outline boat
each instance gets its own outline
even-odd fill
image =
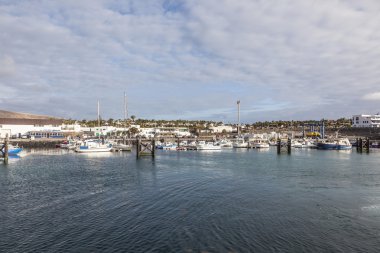
[[[10,144],[8,144],[8,155],[16,155],[20,153],[23,149],[24,148],[19,147],[18,144],[14,145]],[[2,150],[0,151],[4,152],[5,146],[4,148],[4,144],[0,144],[0,147],[2,147]]]
[[[373,141],[370,145],[371,148],[380,148],[380,142],[378,141]]]
[[[317,146],[314,141],[310,140],[306,140],[308,139],[304,140],[303,144],[303,148],[313,148],[313,149],[317,148]]]
[[[273,140],[269,140],[269,146],[277,146],[278,144],[276,139],[271,139]]]
[[[291,142],[291,147],[298,148],[303,148],[304,146],[303,147],[303,142],[301,142],[297,140],[292,139]]]
[[[235,140],[233,144],[233,148],[247,148],[248,146],[248,142],[245,142],[244,138],[239,138],[235,139]]]
[[[230,141],[226,139],[224,139],[220,141],[219,144],[221,148],[231,148],[233,147],[233,143]]]
[[[130,151],[132,150],[132,146],[128,144],[118,143],[114,143],[116,144],[112,144],[112,150],[115,151]]]
[[[162,144],[162,149],[165,150],[177,150],[177,145],[169,142],[167,144],[166,142],[163,146]]]
[[[110,152],[112,148],[112,144],[108,143],[104,143],[104,141],[96,140],[85,140],[80,145],[75,148],[75,151],[79,153],[83,153],[102,152]]]
[[[76,145],[76,142],[74,141],[69,140],[71,141],[64,141],[60,144],[59,145],[60,148],[63,149],[67,149],[71,150],[75,149]]]
[[[254,139],[251,143],[250,141],[250,146],[253,148],[269,148],[269,144],[267,140],[259,138],[256,139]]]
[[[342,139],[338,139],[337,144],[337,150],[347,150],[352,149],[352,145],[348,139],[346,138],[340,138]]]
[[[317,142],[317,147],[318,149],[327,150],[347,150],[352,149],[352,145],[351,144],[347,138],[342,138],[338,139],[326,140],[321,140]]]
[[[199,150],[221,150],[221,146],[217,145],[215,145],[215,144],[211,142],[199,141],[196,146],[196,149]]]

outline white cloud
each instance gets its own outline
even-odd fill
[[[370,93],[363,96],[363,99],[366,100],[375,100],[380,101],[380,92],[373,92],[375,93]]]
[[[130,103],[130,111],[139,117],[182,117],[184,112],[192,118],[223,117],[223,111],[229,119],[236,118],[226,112],[233,110],[236,99],[241,99],[247,111],[243,116],[248,120],[256,120],[282,118],[314,118],[350,116],[350,110],[356,110],[357,106],[352,101],[360,94],[367,94],[376,89],[380,75],[379,68],[380,46],[380,2],[367,0],[358,2],[342,1],[306,1],[302,0],[274,1],[229,0],[165,1],[73,1],[55,2],[44,0],[37,5],[29,1],[18,1],[0,5],[0,89],[8,92],[0,94],[0,108],[24,111],[30,108],[34,113],[76,117],[94,117],[97,99],[101,100],[104,117],[122,117],[123,91],[127,91]],[[378,111],[377,105],[364,98],[361,110],[366,111]],[[35,106],[28,105],[37,95],[41,101]],[[53,102],[52,98],[65,104]]]
[[[14,60],[11,56],[7,55],[1,56],[0,54],[0,78],[3,76],[9,76],[13,74],[14,74],[15,70],[15,64]]]

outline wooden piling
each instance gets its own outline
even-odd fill
[[[288,154],[291,154],[291,140],[292,139],[288,138],[287,143],[287,150]]]
[[[155,139],[153,139],[152,142],[152,156],[154,159],[155,155],[155,151],[156,147],[155,143]]]
[[[136,157],[137,159],[140,158],[140,154],[141,146],[140,139],[137,139],[136,142]]]
[[[365,148],[367,153],[369,153],[370,149],[370,139],[368,138],[366,138]]]
[[[280,154],[281,152],[281,140],[279,137],[277,140],[277,154]]]
[[[359,151],[359,138],[356,138],[356,150]]]
[[[9,151],[8,148],[9,143],[8,136],[7,134],[4,144],[4,155],[3,153],[4,157],[4,164],[8,164],[9,161],[7,160],[9,159],[8,154],[9,156],[8,151]]]
[[[141,139],[137,139],[136,146],[136,158],[138,159],[143,156],[150,156],[154,157],[155,155],[155,141],[154,139],[148,142],[148,141],[143,142]]]

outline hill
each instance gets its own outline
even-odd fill
[[[26,113],[10,112],[11,111],[0,110],[0,118],[7,119],[57,119],[59,118],[48,116],[42,115],[38,115]]]

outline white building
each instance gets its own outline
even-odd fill
[[[81,127],[81,131],[85,133],[91,133],[96,136],[105,136],[111,133],[116,132],[117,128],[113,126],[97,126],[95,127]]]
[[[211,131],[215,133],[222,133],[223,131],[227,133],[229,133],[233,132],[233,127],[228,125],[223,125],[219,126],[214,126],[210,127]]]
[[[35,115],[30,115],[14,113],[4,111],[0,111],[0,138],[11,137],[20,137],[24,135],[27,135],[32,132],[36,133],[39,132],[43,132],[48,133],[49,136],[55,136],[57,132],[60,132],[63,121],[62,119],[52,118]]]
[[[380,116],[379,114],[373,115],[365,115],[361,114],[363,115],[353,115],[352,120],[352,127],[380,127]]]

